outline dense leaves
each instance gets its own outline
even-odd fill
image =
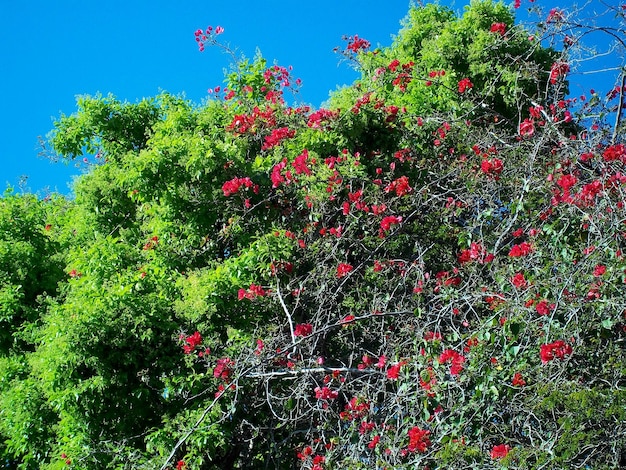
[[[67,160],[95,155],[98,162],[74,186],[75,200],[43,200],[8,193],[1,202],[2,382],[2,432],[6,462],[16,468],[556,468],[615,468],[626,451],[625,271],[623,230],[626,151],[621,118],[624,85],[603,101],[596,93],[587,101],[567,98],[568,54],[545,45],[564,35],[565,18],[555,14],[533,34],[514,24],[513,12],[501,4],[474,2],[460,18],[441,6],[412,7],[392,46],[373,50],[366,39],[351,36],[342,53],[362,71],[359,81],[334,93],[325,108],[290,105],[283,95],[298,84],[290,70],[257,58],[236,62],[225,87],[200,107],[166,93],[133,105],[107,97],[82,97],[75,115],[61,117],[50,137],[52,151]],[[221,27],[195,32],[198,46],[217,45]]]

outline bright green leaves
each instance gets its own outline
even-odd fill
[[[137,151],[144,147],[151,133],[151,127],[160,117],[159,109],[153,100],[144,100],[136,104],[122,103],[111,96],[104,98],[100,96],[93,97],[85,96],[77,99],[79,111],[71,116],[63,116],[55,124],[55,129],[49,136],[54,151],[63,158],[70,159],[102,152],[104,158],[119,159],[126,151]]]

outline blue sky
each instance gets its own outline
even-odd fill
[[[345,64],[341,65],[332,48],[342,45],[342,36],[357,34],[367,38],[374,44],[388,45],[408,10],[409,0],[391,0],[382,9],[379,1],[353,0],[319,0],[315,2],[243,1],[238,2],[113,0],[103,2],[56,0],[55,1],[4,2],[0,9],[0,49],[2,56],[2,112],[0,116],[0,186],[17,185],[21,175],[28,175],[27,188],[36,193],[47,189],[67,193],[70,176],[81,172],[73,166],[61,163],[53,164],[39,157],[38,136],[44,136],[51,130],[54,117],[75,112],[75,95],[112,93],[119,99],[133,102],[156,94],[161,90],[184,94],[198,104],[207,94],[207,89],[223,83],[223,71],[229,64],[227,56],[212,47],[199,54],[193,35],[195,29],[221,25],[227,30],[220,38],[250,58],[258,47],[269,62],[294,67],[293,74],[303,80],[300,100],[318,106],[338,84],[350,83],[357,75]]]
[[[186,97],[199,104],[207,94],[207,89],[223,84],[223,71],[228,65],[229,58],[212,47],[198,53],[193,33],[197,29],[220,25],[227,31],[220,38],[250,58],[258,47],[269,62],[294,66],[293,74],[304,82],[298,100],[318,107],[338,85],[349,84],[357,74],[332,51],[334,47],[343,45],[342,36],[356,34],[371,41],[373,45],[389,45],[409,7],[410,0],[391,0],[384,3],[374,0],[318,0],[314,2],[298,2],[241,0],[237,2],[113,0],[102,2],[58,0],[53,2],[32,0],[28,2],[4,2],[0,9],[0,45],[3,72],[0,76],[3,111],[0,115],[0,186],[17,185],[22,175],[28,175],[26,189],[42,194],[49,190],[68,194],[71,177],[81,172],[75,167],[61,163],[53,164],[39,157],[38,136],[45,136],[52,128],[53,118],[75,112],[75,96],[83,94],[112,93],[119,99],[133,102],[156,94],[163,90],[174,94],[185,93]],[[461,11],[465,2],[455,2],[453,8]]]

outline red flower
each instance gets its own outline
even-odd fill
[[[504,23],[493,23],[490,28],[490,32],[496,33],[502,35],[500,36],[504,36],[506,32],[506,24]]]
[[[541,300],[540,302],[536,304],[535,308],[538,314],[544,316],[542,315],[547,315],[551,313],[551,311],[553,311],[555,307],[554,303],[550,304],[545,300]]]
[[[519,130],[519,134],[522,136],[529,136],[529,137],[533,135],[535,131],[534,125],[534,121],[531,119],[526,118],[523,122],[520,123]]]
[[[510,446],[505,444],[499,444],[501,445],[496,445],[492,448],[491,453],[491,458],[493,459],[502,458],[506,457],[508,453],[510,450]]]
[[[386,232],[390,230],[392,225],[398,224],[402,222],[402,216],[385,216],[381,221],[381,229]]]
[[[216,378],[220,378],[225,381],[229,379],[233,371],[232,368],[234,366],[234,362],[228,357],[224,357],[217,360],[216,366],[213,371],[213,376]]]
[[[565,356],[572,354],[573,350],[571,346],[562,340],[558,340],[552,343],[541,345],[540,351],[540,355],[542,363],[546,363],[555,359],[555,358],[564,359]]]
[[[309,176],[312,172],[308,166],[308,150],[304,149],[302,153],[296,157],[292,165],[297,173],[295,174],[300,174],[304,173]]]
[[[184,460],[179,460],[176,465],[176,470],[182,470],[186,468],[186,464]]]
[[[558,78],[567,75],[570,69],[569,65],[566,62],[560,61],[552,64],[550,76],[550,83],[553,84],[557,83]]]
[[[387,193],[391,192],[395,192],[397,196],[401,197],[409,193],[412,189],[409,184],[408,176],[401,176],[401,177],[391,182],[384,190]]]
[[[526,384],[525,380],[522,377],[521,373],[517,372],[513,375],[512,384],[514,387],[518,387],[525,386]]]
[[[408,450],[411,452],[416,452],[424,453],[431,444],[431,442],[428,437],[430,435],[430,431],[426,430],[423,430],[416,426],[412,428],[408,431],[409,439]]]
[[[187,337],[182,336],[186,344],[183,347],[185,354],[190,354],[198,346],[202,343],[202,336],[197,330],[195,333]]]
[[[380,436],[376,434],[368,444],[368,448],[373,449],[377,446],[380,440]]]
[[[459,93],[463,93],[467,90],[473,88],[473,84],[470,80],[469,78],[464,78],[458,82],[458,89]]]
[[[327,400],[336,399],[338,396],[338,392],[327,387],[317,387],[313,390],[315,391],[315,395],[317,399],[322,399]]]
[[[450,371],[451,375],[458,375],[462,371],[463,367],[463,363],[465,362],[466,358],[457,352],[451,349],[445,349],[440,355],[438,360],[440,364],[443,364],[449,362],[451,363]]]
[[[481,164],[481,171],[487,175],[497,179],[498,175],[503,171],[503,161],[497,158],[494,158],[490,160],[484,159]]]
[[[350,41],[347,47],[347,50],[351,51],[355,54],[361,50],[367,50],[370,46],[370,42],[364,39],[358,37],[358,35],[354,35],[356,36],[350,38],[349,37]]]
[[[276,128],[272,130],[271,134],[265,137],[263,147],[262,145],[262,150],[269,149],[280,144],[284,139],[291,138],[295,137],[295,130],[291,130],[287,127],[283,127],[279,128]]]
[[[237,177],[225,182],[222,187],[223,192],[226,197],[237,193],[243,185],[247,189],[251,188],[255,194],[259,192],[259,186],[253,183],[249,177],[239,178]]]
[[[345,263],[340,263],[337,268],[337,278],[341,278],[345,276],[353,270],[353,266],[349,264]]]
[[[313,327],[312,324],[308,323],[305,323],[301,324],[297,324],[294,330],[294,335],[297,337],[302,337],[310,335],[313,331]]]
[[[597,265],[594,269],[593,274],[595,277],[599,277],[605,274],[606,270],[606,266],[602,265]]]
[[[509,257],[518,257],[525,256],[529,254],[534,250],[531,244],[527,242],[523,242],[512,246],[508,254]]]
[[[472,242],[469,249],[462,250],[458,257],[458,261],[462,264],[467,263],[472,261],[476,261],[482,264],[491,262],[494,258],[494,254],[489,254],[482,244],[476,242]]]
[[[511,279],[511,281],[516,288],[523,288],[527,286],[527,282],[525,278],[523,273],[519,272],[518,271]]]
[[[390,366],[387,370],[386,375],[388,379],[393,380],[397,380],[399,377],[399,373],[402,366],[406,364],[407,363],[403,361]]]
[[[249,288],[247,290],[243,289],[239,289],[238,294],[238,300],[243,300],[244,298],[249,300],[253,300],[257,297],[262,297],[266,296],[269,292],[263,289],[262,286],[251,283]]]

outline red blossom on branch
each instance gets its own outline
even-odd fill
[[[462,371],[464,362],[465,362],[466,358],[457,352],[451,349],[445,349],[440,355],[438,360],[440,364],[451,363],[450,374],[453,375],[458,375]]]
[[[313,331],[313,327],[312,324],[308,323],[303,323],[301,324],[297,324],[294,329],[294,335],[297,337],[303,337],[311,335]]]
[[[499,445],[495,445],[492,449],[490,454],[492,459],[499,459],[503,458],[507,456],[510,450],[510,446],[505,444],[501,444]]]
[[[201,345],[203,339],[201,335],[197,330],[192,335],[188,336],[181,335],[181,339],[184,341],[183,350],[185,354],[191,354],[195,350],[197,346]]]
[[[409,180],[407,176],[402,176],[388,184],[384,189],[385,193],[395,192],[397,196],[401,197],[409,193],[412,189],[409,184]]]
[[[353,266],[347,263],[340,263],[337,268],[337,278],[341,278],[345,276],[353,270]]]
[[[408,430],[409,442],[407,448],[409,452],[415,452],[424,453],[431,446],[431,442],[428,436],[430,435],[430,431],[422,429],[416,426]]]
[[[466,93],[464,92],[470,89],[474,87],[473,83],[470,80],[469,78],[464,78],[458,82],[458,89],[459,93]]]
[[[540,350],[540,356],[542,363],[546,363],[551,361],[557,358],[562,360],[566,356],[571,355],[573,351],[572,346],[566,343],[562,340],[554,341],[556,342],[541,345]]]
[[[358,35],[354,35],[353,37],[348,38],[349,43],[346,48],[350,51],[356,54],[360,51],[366,50],[371,46],[370,42],[364,39],[358,37]]]
[[[506,32],[506,25],[505,23],[497,22],[498,23],[493,23],[490,28],[490,32],[499,34],[500,36],[504,36]]]
[[[509,257],[521,257],[525,256],[529,254],[534,250],[531,244],[527,242],[523,242],[512,246],[508,254]]]

